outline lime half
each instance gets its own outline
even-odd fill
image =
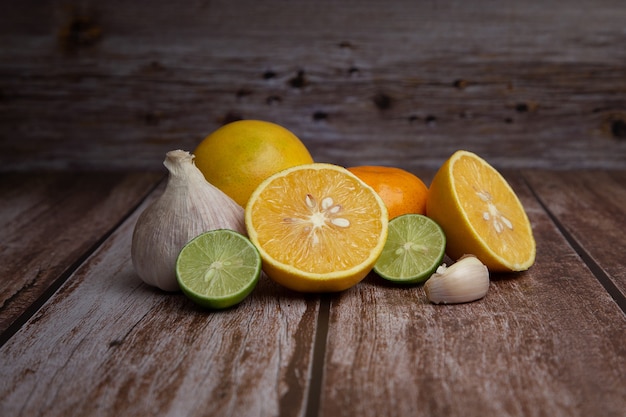
[[[436,222],[425,216],[417,214],[406,214],[390,220],[387,240],[382,253],[374,267],[374,271],[383,278],[395,282],[411,284],[423,282],[430,277],[441,263],[445,254],[446,240],[444,232]]]
[[[180,252],[176,264],[176,273],[179,284],[184,294],[199,305],[214,309],[222,309],[230,307],[239,303],[250,294],[257,284],[261,271],[261,259],[258,251],[248,238],[232,230],[218,229],[201,234],[187,243]]]

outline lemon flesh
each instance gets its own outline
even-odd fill
[[[525,271],[535,262],[536,246],[531,225],[523,206],[514,191],[501,174],[484,160],[473,153],[461,150],[454,153],[439,169],[430,185],[427,203],[427,215],[438,223],[445,232],[447,240],[446,253],[453,259],[457,259],[466,254],[474,254],[492,271]]]
[[[291,289],[304,292],[331,292],[344,290],[358,283],[371,271],[382,250],[387,235],[388,215],[384,202],[374,190],[346,169],[332,164],[315,163],[293,167],[275,174],[262,183],[252,195],[246,207],[246,226],[249,237],[261,253],[264,270],[270,278]]]

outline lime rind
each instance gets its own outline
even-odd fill
[[[395,218],[389,222],[389,230],[387,240],[380,256],[374,267],[374,271],[381,277],[392,282],[410,284],[421,283],[430,277],[441,263],[445,254],[446,238],[442,229],[435,221],[423,215],[417,214],[406,214]]]
[[[176,274],[179,285],[183,293],[194,302],[204,307],[214,309],[223,309],[236,305],[245,299],[257,285],[261,271],[261,259],[258,250],[244,235],[229,229],[218,229],[201,234],[187,243],[180,252],[176,264]]]

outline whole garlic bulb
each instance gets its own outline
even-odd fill
[[[220,190],[208,182],[193,162],[194,155],[182,150],[174,150],[167,153],[164,163],[169,172],[168,182],[162,195],[142,212],[135,226],[132,239],[131,256],[134,269],[141,279],[148,284],[166,291],[178,291],[179,287],[176,277],[175,264],[182,247],[190,240],[203,232],[220,228],[231,229],[245,234],[244,211],[242,207]]]

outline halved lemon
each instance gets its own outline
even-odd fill
[[[430,186],[427,202],[427,215],[438,223],[444,231],[447,239],[446,253],[453,259],[457,259],[466,254],[474,254],[492,271],[520,271],[528,269],[535,262],[536,246],[530,222],[524,209],[516,194],[500,173],[483,159],[471,152],[461,150],[454,153],[441,167],[436,174]]]
[[[360,282],[372,269],[383,249],[388,234],[388,214],[384,202],[373,189],[343,167],[324,163],[313,163],[290,168],[273,175],[261,183],[251,196],[245,210],[245,221],[249,238],[259,250],[263,261],[263,269],[269,277],[285,287],[302,292],[332,292],[345,290]]]

